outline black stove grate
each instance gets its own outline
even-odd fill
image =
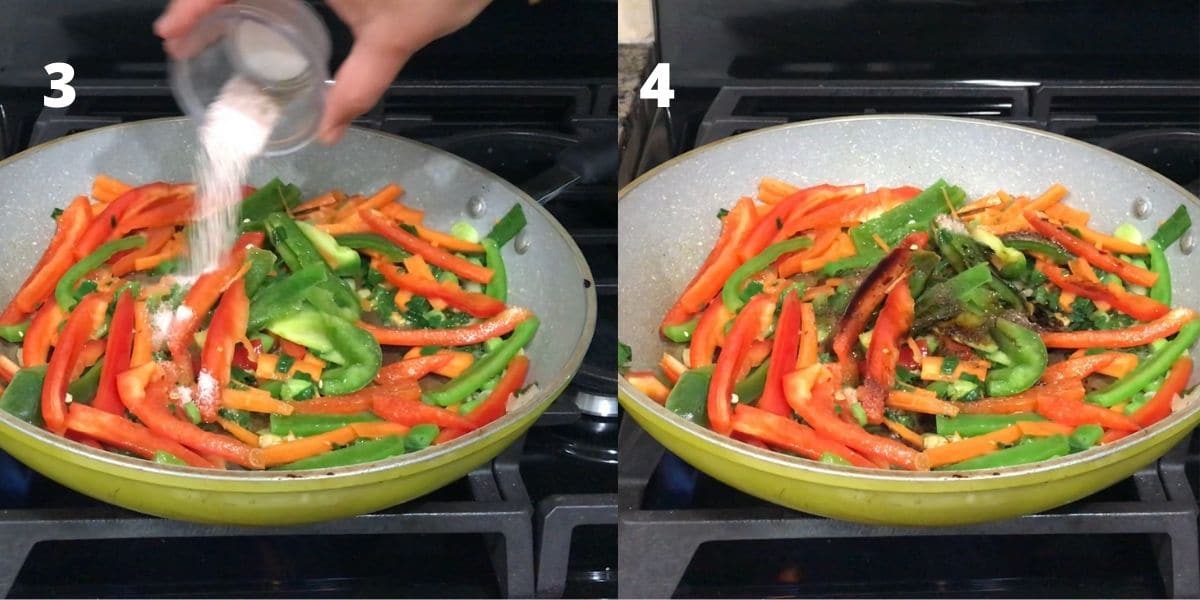
[[[1007,521],[953,528],[916,528],[871,526],[811,516],[770,505],[732,490],[699,473],[669,453],[630,420],[622,424],[618,491],[619,575],[621,594],[630,597],[733,597],[922,596],[1051,594],[1049,586],[1069,596],[1163,595],[1185,598],[1200,595],[1200,553],[1197,542],[1197,501],[1182,467],[1187,443],[1172,451],[1173,458],[1136,473],[1125,489],[1080,501],[1059,509]],[[1017,572],[1009,579],[996,577],[1004,562],[1024,562],[1004,547],[985,553],[999,538],[1031,537],[1040,548],[1038,559],[1055,564],[1044,580],[1029,572]],[[1073,583],[1062,579],[1063,571],[1104,564],[1102,551],[1115,548],[1123,554],[1119,567],[1138,571],[1083,578]],[[854,565],[840,576],[805,572],[839,560],[822,557],[830,546],[842,553],[840,563]],[[907,570],[928,562],[930,572],[896,573],[875,563],[899,562]],[[1088,562],[1063,560],[1063,546],[1081,550]],[[764,542],[747,551],[749,540],[788,540],[773,544]],[[916,563],[893,556],[896,552],[923,557]],[[1123,575],[1121,591],[1107,587],[1117,575]],[[1140,557],[1129,548],[1145,548],[1146,554]],[[1157,569],[1157,576],[1146,577],[1146,568]],[[866,570],[880,571],[867,578]]]

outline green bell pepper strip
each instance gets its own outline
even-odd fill
[[[335,450],[275,467],[271,470],[327,469],[376,461],[405,453],[407,438],[399,436],[388,436],[360,442]]]
[[[371,233],[352,233],[333,236],[340,245],[360,251],[370,251],[375,252],[394,262],[399,262],[412,255],[389,240],[377,234]]]
[[[360,273],[362,266],[361,257],[357,250],[339,244],[333,236],[304,221],[295,221],[296,225],[327,262],[335,273],[340,276],[352,276]]]
[[[482,242],[485,252],[486,266],[493,271],[492,279],[486,284],[485,291],[486,295],[507,303],[507,276],[505,264],[500,249],[500,245],[490,238],[485,238]]]
[[[317,288],[327,291],[335,305],[337,314],[349,320],[357,320],[361,312],[359,298],[347,284],[337,277],[313,244],[305,235],[295,221],[280,213],[268,215],[264,222],[271,242],[290,270],[294,272],[313,265],[320,265],[327,273],[326,281]],[[330,306],[318,306],[322,310],[329,312]]]
[[[498,247],[503,247],[507,242],[515,237],[526,225],[527,221],[521,206],[518,202],[500,219],[486,237],[492,239]]]
[[[43,424],[42,415],[40,406],[43,385],[48,365],[39,365],[18,370],[13,379],[0,397],[0,410],[4,410],[25,421],[38,426]]]
[[[880,253],[872,254],[858,255],[833,261],[823,266],[821,271],[823,276],[830,277],[835,276],[845,272],[856,271],[868,268],[873,267],[882,260],[884,254]]]
[[[504,370],[521,349],[533,338],[539,326],[539,319],[531,315],[524,321],[518,324],[502,346],[480,358],[457,377],[439,386],[426,390],[424,397],[434,404],[445,407],[460,402],[482,387],[486,382]]]
[[[382,364],[382,353],[380,345],[371,334],[352,323],[335,315],[321,313],[311,310],[303,310],[295,314],[270,322],[267,327],[269,331],[285,339],[305,346],[337,366],[327,367],[323,372],[318,386],[324,395],[339,395],[351,393],[365,387],[374,378]]]
[[[1172,288],[1170,268],[1162,247],[1155,239],[1149,239],[1145,244],[1149,252],[1150,264],[1150,270],[1159,276],[1149,291],[1149,298],[1170,306],[1172,298]]]
[[[968,236],[959,234],[945,227],[934,227],[932,239],[942,257],[950,264],[956,272],[961,272],[985,262],[986,258],[982,247],[974,240]]]
[[[1071,452],[1078,452],[1090,448],[1100,441],[1103,436],[1104,432],[1103,428],[1099,425],[1095,424],[1086,424],[1076,427],[1072,433],[1068,438],[1068,442]]]
[[[912,298],[919,298],[926,288],[929,279],[936,267],[940,259],[936,253],[925,250],[917,250],[912,253],[910,260],[910,266],[912,270],[909,276],[909,286]]]
[[[1190,216],[1185,206],[1180,205],[1164,223],[1159,228],[1151,238],[1154,241],[1164,250],[1168,248],[1176,241],[1191,227],[1192,223]]]
[[[859,255],[875,255],[883,253],[875,241],[875,235],[883,240],[889,247],[893,247],[911,233],[928,229],[934,218],[962,205],[966,197],[965,191],[958,187],[949,185],[943,180],[939,180],[914,198],[850,229],[849,234],[854,243]]]
[[[735,312],[746,303],[740,297],[743,285],[747,279],[766,268],[782,255],[811,247],[813,240],[809,237],[801,237],[787,240],[770,245],[757,255],[749,259],[738,268],[727,280],[722,291],[722,300],[727,309],[731,312]]]
[[[69,384],[68,391],[72,398],[72,402],[78,402],[90,405],[97,392],[99,385],[103,363],[103,358],[89,368],[77,379]]]
[[[273,268],[277,257],[273,252],[255,247],[247,248],[247,260],[250,265],[244,277],[246,295],[252,297],[269,275]]]
[[[239,216],[242,223],[260,221],[273,213],[283,213],[300,203],[301,191],[297,186],[282,183],[278,178],[274,178],[242,201],[239,206]]]
[[[1179,357],[1183,355],[1200,337],[1200,319],[1194,319],[1182,327],[1174,338],[1165,345],[1154,351],[1130,373],[1103,389],[1089,393],[1086,398],[1087,401],[1101,406],[1110,407],[1123,401],[1142,391],[1156,379],[1164,375]]]
[[[79,280],[102,265],[117,253],[142,247],[146,242],[145,236],[135,235],[108,242],[102,245],[90,254],[81,259],[63,274],[55,288],[55,298],[60,307],[65,311],[69,311],[78,301],[75,297],[75,288]]]
[[[381,418],[369,412],[346,414],[301,414],[283,415],[271,414],[270,419],[270,432],[275,435],[285,436],[291,433],[298,437],[306,437],[332,431],[347,426],[352,423],[381,421]]]
[[[168,465],[187,466],[187,463],[167,451],[159,450],[154,453],[153,460],[154,463]]]
[[[686,322],[674,325],[669,325],[662,328],[663,335],[672,342],[681,343],[685,343],[689,342],[699,321],[698,317]]]
[[[707,413],[707,399],[708,391],[714,369],[713,364],[685,371],[671,390],[665,403],[665,407],[679,416],[702,426],[708,426]]]
[[[1065,455],[1070,452],[1068,438],[1063,435],[1055,435],[1024,442],[1014,446],[985,455],[941,467],[937,470],[958,470],[991,469],[1032,463]]]
[[[1011,426],[1021,421],[1046,421],[1044,417],[1035,413],[1018,413],[1002,415],[982,414],[961,414],[955,417],[950,417],[939,415],[935,418],[937,435],[948,436],[956,433],[964,437],[973,437],[985,434]]]
[[[738,395],[739,402],[753,405],[762,394],[765,387],[770,362],[770,357],[749,373],[747,377],[734,385],[734,394]]]
[[[29,321],[11,325],[0,326],[0,339],[13,343],[18,343],[23,341],[25,333],[29,326]]]
[[[251,299],[247,331],[258,331],[270,323],[298,312],[302,309],[305,295],[312,288],[326,281],[329,272],[318,265],[311,265],[286,276],[275,280],[259,290]]]
[[[989,396],[1008,396],[1022,392],[1034,385],[1040,378],[1047,365],[1049,355],[1039,333],[1003,319],[997,319],[991,331],[993,337],[1000,349],[1014,364],[991,369],[986,377],[986,390]]]
[[[1070,254],[1060,246],[1048,240],[1033,239],[1027,236],[1003,236],[1002,240],[1006,246],[1020,251],[1026,254],[1030,253],[1037,254],[1056,264],[1063,265],[1067,264],[1072,258]]]
[[[415,452],[430,446],[440,433],[440,428],[432,424],[421,424],[412,427],[404,438],[404,447],[407,452]]]
[[[819,459],[819,462],[827,464],[835,465],[852,466],[852,463],[851,463],[840,456],[831,452],[823,452]]]
[[[1017,249],[1008,246],[998,237],[981,227],[977,226],[969,226],[971,238],[977,242],[987,247],[993,251],[993,262],[1002,277],[1009,279],[1021,279],[1028,272],[1029,266],[1024,254]]]

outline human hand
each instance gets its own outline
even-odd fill
[[[335,75],[335,83],[327,96],[325,109],[318,131],[318,139],[327,144],[336,143],[354,118],[368,111],[379,99],[412,55],[427,44],[468,25],[491,0],[327,0],[328,4],[353,33],[355,40],[353,47]],[[154,32],[164,40],[164,48],[169,55],[176,56],[178,43],[205,15],[231,0],[172,0],[154,25]]]

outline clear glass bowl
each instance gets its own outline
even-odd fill
[[[331,46],[328,30],[318,15],[309,6],[297,0],[242,0],[218,8],[203,19],[178,46],[178,57],[170,64],[170,81],[174,96],[185,113],[197,120],[202,119],[209,104],[217,97],[228,80],[239,75],[259,85],[281,105],[281,115],[269,139],[264,153],[268,155],[285,154],[302,148],[315,137],[323,109]]]

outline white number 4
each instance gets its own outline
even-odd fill
[[[50,76],[61,75],[60,79],[50,81],[50,90],[61,92],[57,97],[43,96],[44,107],[53,108],[64,108],[70,106],[76,98],[76,90],[68,84],[73,80],[75,73],[71,65],[61,62],[56,62],[45,65],[44,69]]]
[[[675,98],[675,93],[670,86],[670,70],[669,63],[658,63],[649,75],[639,91],[640,98],[644,100],[656,100],[658,108],[668,108],[671,100]]]

